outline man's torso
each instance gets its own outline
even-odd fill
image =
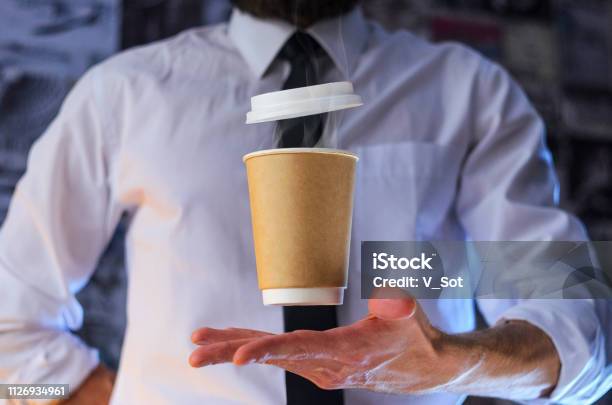
[[[256,79],[227,36],[226,25],[193,30],[172,39],[119,55],[96,69],[114,103],[109,108],[114,124],[108,128],[114,136],[110,169],[113,201],[131,214],[127,243],[129,277],[128,324],[114,403],[215,403],[282,403],[284,399],[283,371],[271,367],[219,365],[195,370],[187,365],[190,332],[197,327],[242,327],[282,332],[282,309],[262,306],[256,278],[246,178],[241,156],[252,151],[274,147],[274,124],[245,125],[244,121],[251,96],[280,89],[288,73],[285,67],[275,64],[261,80]],[[356,186],[348,289],[344,305],[339,308],[340,323],[347,324],[367,314],[366,300],[360,300],[359,259],[361,240],[407,240],[462,239],[464,235],[456,218],[453,205],[463,158],[471,143],[471,96],[481,60],[470,52],[456,45],[432,46],[407,33],[389,34],[370,24],[367,45],[349,77],[365,106],[340,113],[336,147],[354,152],[360,157]],[[467,331],[474,326],[472,301],[426,301],[422,304],[434,324],[449,332]],[[392,403],[452,403],[459,398],[441,395],[407,398],[353,391],[345,395],[349,404]],[[328,82],[346,79],[336,69],[325,78]]]

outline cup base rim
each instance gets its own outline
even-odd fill
[[[263,289],[262,296],[264,305],[291,306],[331,305],[342,305],[345,287],[316,287],[314,288],[285,288]]]

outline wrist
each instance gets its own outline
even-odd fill
[[[482,377],[482,370],[486,357],[486,348],[480,343],[478,339],[473,339],[466,335],[458,335],[442,334],[435,343],[436,351],[438,355],[438,363],[441,369],[445,369],[449,371],[445,378],[441,382],[441,389],[448,392],[457,393],[465,393],[466,389],[475,381]]]
[[[446,335],[439,340],[440,363],[442,367],[453,366],[453,376],[443,387],[449,392],[490,396],[520,400],[533,399],[547,395],[553,390],[559,375],[560,365],[556,349],[546,334],[538,328],[526,322],[512,322],[500,323],[493,327],[469,333],[454,335]]]

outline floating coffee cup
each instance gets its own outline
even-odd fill
[[[320,148],[286,148],[257,151],[243,157],[247,172],[258,280],[265,305],[342,305],[347,279],[355,174],[358,157],[348,151]],[[339,82],[263,94],[252,98],[252,111],[247,114],[247,123],[272,121],[345,109],[361,105],[360,97],[354,94],[352,84],[348,82]]]

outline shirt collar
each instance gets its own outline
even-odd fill
[[[260,19],[234,8],[231,16],[228,28],[228,35],[235,45],[255,75],[259,78],[263,76],[284,44],[295,31],[295,27],[283,21],[274,19]],[[322,21],[315,24],[307,30],[321,45],[330,56],[338,69],[349,79],[367,39],[368,29],[367,24],[359,7],[355,7],[353,11],[342,16]]]

